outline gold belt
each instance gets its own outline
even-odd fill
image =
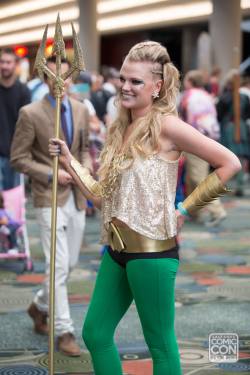
[[[110,221],[108,231],[108,243],[111,248],[119,252],[135,253],[150,252],[157,252],[169,250],[176,246],[176,242],[175,238],[173,238],[162,240],[157,240],[149,238],[129,228],[126,228],[116,225]]]

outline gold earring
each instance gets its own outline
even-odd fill
[[[154,91],[152,94],[153,99],[159,98],[159,92],[158,91]]]

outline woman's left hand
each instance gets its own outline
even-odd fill
[[[187,217],[182,215],[177,208],[176,212],[177,222],[177,231],[178,233],[181,229]]]

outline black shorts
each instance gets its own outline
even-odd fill
[[[168,250],[164,251],[157,252],[133,253],[120,252],[113,250],[109,245],[108,250],[108,251],[112,259],[117,263],[124,268],[126,268],[126,265],[129,261],[137,259],[150,259],[169,258],[173,258],[179,260],[179,255],[178,251],[179,249],[179,245],[177,244],[176,246]]]

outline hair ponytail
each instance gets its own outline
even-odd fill
[[[160,109],[161,113],[168,114],[177,114],[177,98],[179,93],[180,83],[179,76],[179,72],[172,62],[166,62],[163,66],[163,83],[160,92],[160,97],[156,103],[153,104]]]

